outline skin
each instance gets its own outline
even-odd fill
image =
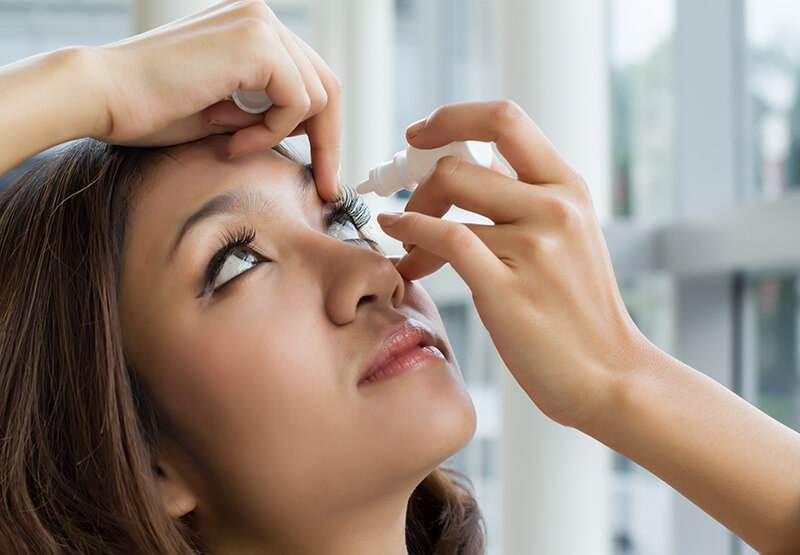
[[[415,486],[448,457],[464,447],[475,431],[475,414],[434,304],[420,286],[403,279],[390,260],[369,247],[338,240],[325,233],[325,205],[312,184],[302,191],[297,182],[301,167],[270,150],[228,160],[225,137],[211,137],[172,149],[172,157],[156,164],[131,208],[121,290],[123,332],[127,356],[179,433],[162,431],[159,481],[167,510],[176,517],[194,510],[198,527],[214,553],[405,553],[404,531],[406,503]],[[406,318],[414,318],[432,327],[446,359],[383,381],[358,387],[358,377],[389,328]],[[211,296],[199,297],[207,264],[226,231],[235,232],[244,225],[256,230],[255,247],[272,261],[248,270]],[[250,190],[258,201],[233,213],[216,215],[189,229],[170,260],[172,241],[187,215],[220,192]]]

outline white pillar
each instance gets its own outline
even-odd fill
[[[135,34],[141,33],[185,16],[209,6],[214,3],[214,0],[133,0]]]
[[[598,0],[499,0],[498,32],[499,42],[497,52],[501,78],[500,94],[514,100],[526,110],[566,159],[586,180],[591,190],[596,210],[603,224],[611,217],[611,152],[609,74],[606,40],[606,2]]]
[[[372,166],[393,156],[392,139],[394,107],[394,0],[311,0],[311,11],[314,28],[312,46],[339,77],[343,90],[342,170],[345,183],[355,184],[363,180]]]
[[[588,181],[601,222],[610,216],[610,126],[605,38],[605,3],[595,0],[534,1],[528,0],[501,0],[498,21],[498,65],[501,69],[501,95],[516,101],[538,124],[572,166]],[[542,415],[507,372],[502,372],[502,414],[503,544],[505,553],[587,553],[605,555],[612,553],[611,451],[578,431],[557,425]]]

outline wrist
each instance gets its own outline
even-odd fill
[[[85,137],[96,137],[106,134],[110,125],[110,119],[107,104],[105,77],[108,73],[103,66],[105,62],[102,52],[95,48],[80,46],[74,46],[60,49],[49,53],[46,63],[52,66],[54,74],[58,76],[58,95],[48,90],[46,96],[40,100],[44,103],[52,103],[46,111],[54,115],[54,121],[59,122],[60,129],[56,130],[56,137],[62,142]]]
[[[619,429],[619,424],[635,417],[633,413],[636,405],[634,398],[638,395],[639,385],[648,375],[657,374],[660,368],[672,358],[653,344],[637,329],[635,334],[620,348],[618,357],[606,370],[606,377],[604,384],[603,402],[597,408],[592,418],[578,429],[614,449],[614,438]]]

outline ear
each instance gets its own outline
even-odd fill
[[[161,434],[157,478],[157,483],[160,491],[163,504],[168,515],[175,519],[182,517],[196,509],[198,502],[197,497],[187,478],[186,474],[181,471],[179,448],[175,443]]]

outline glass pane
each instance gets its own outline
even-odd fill
[[[130,35],[133,27],[131,9],[131,0],[112,0],[88,2],[44,2],[40,0],[30,0],[26,2],[0,0],[0,66],[39,53],[75,44],[93,46],[115,41]]]
[[[746,23],[747,40],[749,101],[753,168],[753,186],[757,195],[769,198],[778,197],[788,190],[800,188],[800,85],[800,20],[797,2],[793,0],[748,0]]]
[[[755,280],[753,286],[755,309],[755,369],[757,378],[756,401],[757,406],[774,418],[795,429],[800,429],[800,364],[798,360],[798,350],[800,346],[800,297],[798,289],[798,280],[796,275],[778,275],[759,278]]]
[[[672,214],[673,152],[673,52],[674,0],[653,0],[646,2],[631,0],[610,0],[610,61],[611,67],[613,186],[613,213],[615,217],[632,218],[645,222],[659,222],[669,219]]]
[[[397,137],[396,151],[406,148],[404,130],[409,124],[425,116],[440,105],[455,102],[494,98],[497,80],[492,62],[494,45],[493,4],[490,0],[441,0],[434,2],[423,0],[396,0],[396,75],[400,76],[396,81],[395,129],[393,136]]]

